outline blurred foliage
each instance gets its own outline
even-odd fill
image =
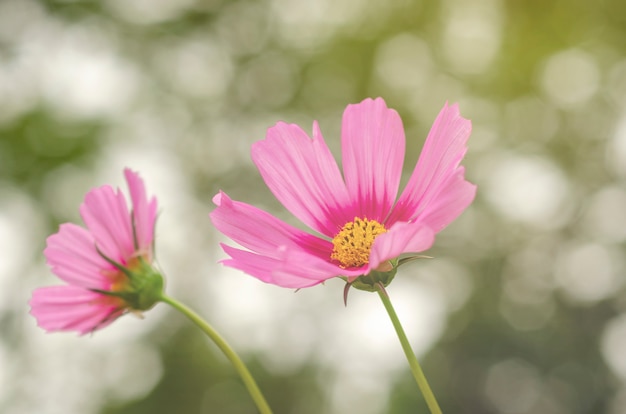
[[[161,352],[165,368],[165,372],[162,380],[145,399],[103,409],[102,414],[126,414],[191,411],[201,413],[255,413],[256,409],[244,386],[230,365],[211,343],[193,327],[188,327],[175,334],[164,345]],[[314,378],[319,374],[314,367],[304,367],[288,376],[278,375],[266,371],[253,357],[248,356],[246,363],[263,390],[270,405],[275,412],[299,414],[310,414],[324,412],[322,393]]]
[[[79,163],[88,164],[90,159],[98,150],[98,135],[101,130],[98,123],[82,121],[78,122],[66,122],[57,118],[51,113],[43,108],[38,108],[7,125],[0,125],[0,177],[10,180],[34,195],[39,195],[46,175],[58,167],[68,163]]]

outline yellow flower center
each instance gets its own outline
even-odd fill
[[[331,256],[332,260],[338,261],[342,268],[360,267],[368,263],[372,246],[376,237],[388,231],[382,224],[375,220],[363,219],[355,217],[354,221],[346,223],[339,233],[333,238],[332,242],[334,246]]]

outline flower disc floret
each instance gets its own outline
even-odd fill
[[[355,217],[354,221],[346,223],[338,234],[332,239],[333,247],[333,251],[331,255],[331,259],[337,261],[342,268],[360,267],[368,263],[373,243],[377,236],[388,231],[382,224],[375,220],[363,219]]]

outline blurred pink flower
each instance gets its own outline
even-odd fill
[[[137,288],[132,279],[135,274],[142,278],[151,277],[150,266],[153,260],[153,243],[157,204],[155,197],[148,200],[143,182],[137,173],[125,168],[124,174],[130,191],[132,210],[128,209],[126,199],[119,189],[115,191],[109,186],[103,186],[89,191],[79,210],[87,228],[70,223],[61,224],[59,232],[47,238],[47,246],[44,252],[52,272],[67,284],[36,289],[30,302],[32,315],[37,319],[39,326],[48,331],[77,331],[84,334],[104,327],[129,310],[147,307],[137,303]]]
[[[403,126],[397,111],[388,108],[382,98],[347,106],[343,115],[342,126],[342,153],[343,177],[323,138],[317,122],[313,123],[312,139],[297,125],[280,122],[268,130],[265,140],[255,143],[252,148],[252,158],[269,188],[279,201],[296,217],[322,237],[302,231],[251,205],[232,200],[222,191],[212,199],[217,207],[210,215],[213,223],[219,231],[248,250],[244,250],[221,244],[230,258],[223,261],[225,265],[241,270],[265,282],[285,287],[298,288],[311,286],[338,275],[350,281],[374,271],[387,272],[396,265],[391,261],[404,253],[421,252],[431,247],[435,235],[462,213],[474,199],[476,187],[464,179],[464,167],[460,166],[471,130],[471,122],[461,117],[457,105],[445,105],[437,117],[425,142],[422,153],[405,189],[396,202],[405,153],[405,139]]]

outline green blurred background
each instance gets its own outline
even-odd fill
[[[157,246],[159,263],[168,276],[168,293],[190,304],[211,321],[245,358],[277,414],[427,413],[377,295],[353,290],[347,308],[343,307],[341,281],[296,292],[271,286],[215,263],[224,255],[216,246],[223,240],[210,225],[211,197],[220,189],[295,223],[266,189],[249,158],[250,145],[278,120],[300,124],[307,132],[316,118],[333,152],[338,156],[341,113],[347,104],[380,95],[403,116],[407,137],[406,175],[410,174],[430,125],[445,101],[459,102],[462,114],[474,122],[465,164],[468,178],[479,186],[475,203],[438,237],[430,259],[405,266],[388,290],[445,413],[626,414],[626,295],[624,289],[626,225],[626,3],[622,0],[385,0],[144,0],[60,1],[1,0],[0,13],[0,412],[10,414],[62,414],[255,413],[254,407],[234,371],[215,347],[179,315],[161,304],[141,320],[128,315],[95,335],[46,334],[36,326],[26,304],[34,287],[58,283],[43,262],[44,239],[66,221],[79,222],[78,207],[88,189],[103,184],[123,185],[122,167],[137,169],[160,202]]]

